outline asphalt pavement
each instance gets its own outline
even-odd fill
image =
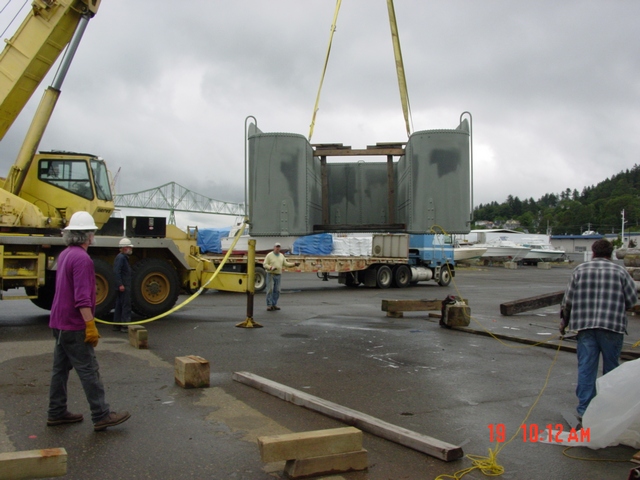
[[[53,346],[46,312],[26,301],[0,301],[0,452],[64,447],[68,454],[68,479],[233,479],[262,480],[283,478],[283,463],[262,464],[256,442],[259,436],[346,426],[338,421],[284,401],[232,380],[233,372],[246,371],[408,429],[462,447],[466,455],[485,456],[499,448],[497,459],[505,479],[625,479],[634,464],[627,462],[637,450],[622,445],[598,450],[532,441],[530,433],[559,423],[569,430],[560,412],[575,409],[576,354],[442,328],[427,312],[406,313],[404,318],[391,318],[381,311],[382,299],[442,299],[451,293],[468,299],[473,319],[470,327],[546,341],[557,335],[558,305],[503,318],[498,307],[501,303],[565,289],[572,267],[558,264],[549,271],[530,266],[511,270],[496,266],[461,268],[449,288],[426,282],[406,289],[347,288],[332,280],[325,282],[311,274],[284,274],[280,312],[267,312],[264,294],[255,295],[254,319],[264,327],[249,329],[235,327],[246,318],[246,295],[217,292],[203,294],[172,315],[148,324],[149,350],[137,350],[129,345],[126,333],[114,332],[110,326],[98,325],[102,336],[97,352],[107,396],[113,410],[128,410],[133,415],[128,422],[100,433],[93,432],[89,409],[76,375],[72,371],[69,384],[69,411],[86,415],[83,423],[47,428],[46,415]],[[432,479],[473,466],[469,457],[447,463],[365,432],[364,446],[369,452],[369,470],[336,475],[349,480]],[[175,357],[197,354],[211,362],[210,388],[182,389],[173,382]],[[637,317],[631,317],[628,343],[640,339]],[[487,478],[476,469],[463,478]],[[527,436],[517,429],[525,422]]]

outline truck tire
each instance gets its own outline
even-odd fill
[[[452,278],[452,275],[450,269],[451,268],[449,265],[445,265],[441,267],[440,272],[440,278],[438,282],[439,285],[444,287],[448,286],[451,282]]]
[[[256,266],[254,276],[255,274],[255,279],[254,292],[256,293],[265,290],[266,286],[266,272],[263,267]]]
[[[37,298],[31,299],[32,303],[40,308],[47,310],[51,310],[52,305],[55,292],[55,271],[46,271],[45,276],[45,284],[37,289]],[[34,287],[27,287],[26,290],[27,295],[32,296],[36,294],[36,291]]]
[[[386,265],[382,265],[377,268],[376,279],[377,287],[381,289],[385,289],[390,287],[393,281],[393,275],[392,271],[390,267]]]
[[[399,265],[394,268],[393,273],[393,283],[395,287],[400,288],[404,288],[410,285],[412,276],[410,268],[406,265]]]
[[[102,259],[93,258],[96,283],[96,300],[95,317],[99,319],[104,319],[111,311],[114,307],[116,299],[117,291],[115,274],[111,265]]]
[[[147,258],[133,265],[132,270],[132,310],[141,316],[152,317],[170,310],[176,303],[180,290],[180,282],[178,274],[174,267],[163,259]]]

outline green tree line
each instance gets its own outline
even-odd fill
[[[520,222],[520,228],[532,233],[572,234],[580,234],[585,231],[590,230],[602,233],[620,233],[622,228],[622,209],[625,216],[625,231],[640,232],[640,166],[635,166],[593,186],[584,187],[582,191],[568,189],[558,194],[551,193],[544,195],[536,201],[532,198],[522,200],[516,196],[509,195],[504,203],[493,202],[486,204],[481,204],[474,209],[474,221],[478,222],[482,220],[492,222],[497,225],[501,225],[508,220],[516,220]]]

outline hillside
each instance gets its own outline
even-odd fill
[[[509,219],[519,220],[521,228],[533,233],[545,233],[548,229],[554,234],[579,234],[587,230],[591,230],[601,233],[619,233],[622,228],[622,209],[626,220],[625,231],[640,231],[640,167],[634,164],[633,168],[621,172],[593,186],[583,188],[582,193],[568,188],[559,194],[549,193],[536,200],[532,198],[522,200],[516,196],[510,195],[505,202],[499,204],[495,201],[488,204],[481,204],[474,209],[474,221],[489,221],[500,224]]]

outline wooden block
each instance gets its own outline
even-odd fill
[[[0,480],[19,479],[46,478],[66,475],[67,471],[67,451],[63,448],[53,448],[49,449],[1,453],[0,454]]]
[[[362,449],[362,432],[354,427],[338,428],[279,435],[259,437],[258,442],[262,461],[266,463],[285,460],[302,459],[340,453],[358,451]]]
[[[538,262],[537,264],[537,268],[540,269],[551,269],[551,264],[548,262]]]
[[[467,305],[445,305],[445,318],[444,323],[449,326],[468,326],[470,323],[471,314],[470,309]]]
[[[504,267],[508,269],[516,269],[518,268],[518,264],[515,262],[507,261],[509,262],[504,262]]]
[[[201,357],[192,355],[191,356],[179,357],[175,357],[175,382],[180,386],[184,388],[198,388],[209,387],[210,366],[208,361]]]
[[[564,296],[564,291],[556,292],[537,296],[500,304],[500,313],[506,316],[554,305],[561,303]]]
[[[264,378],[248,372],[234,372],[233,380],[246,384],[294,404],[302,406],[308,409],[322,413],[350,425],[357,425],[360,429],[434,457],[446,461],[457,460],[463,456],[463,448],[439,440],[389,423],[355,410],[334,403]]]
[[[388,317],[390,313],[413,311],[420,311],[441,310],[442,304],[441,300],[382,300],[381,310],[388,312]]]
[[[364,470],[368,468],[368,459],[366,450],[362,449],[355,452],[349,452],[312,458],[291,460],[287,461],[284,472],[288,477],[293,479],[319,475],[339,473],[357,470]]]
[[[130,344],[134,347],[140,349],[148,349],[148,334],[146,329],[140,325],[128,325],[128,335]]]

